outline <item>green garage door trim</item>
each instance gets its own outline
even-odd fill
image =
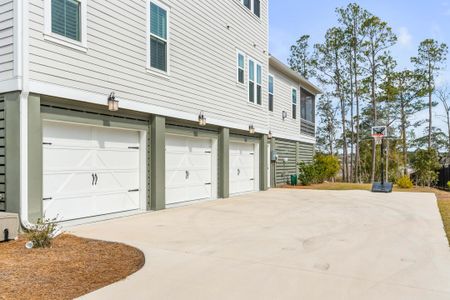
[[[306,143],[287,140],[279,139],[275,139],[275,150],[278,155],[278,161],[274,164],[275,168],[275,180],[277,185],[281,185],[286,183],[289,179],[291,175],[298,175],[298,163],[303,161],[304,162],[310,162],[313,160],[314,152],[314,144],[310,144]],[[287,158],[287,162],[285,164],[284,159]]]
[[[5,165],[5,97],[3,94],[0,98],[0,211],[6,211],[5,184],[5,172],[6,174]]]

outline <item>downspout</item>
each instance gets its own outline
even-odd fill
[[[19,83],[21,87],[21,91],[19,99],[20,146],[20,184],[20,218],[21,224],[25,229],[29,229],[35,226],[29,221],[28,210],[28,99],[29,93],[28,62],[28,1],[15,0],[16,4],[15,7],[17,10],[17,21],[14,26],[17,26],[16,52],[17,50],[17,64],[16,64]]]

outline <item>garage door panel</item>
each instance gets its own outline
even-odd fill
[[[103,169],[118,169],[127,170],[131,169],[138,170],[140,161],[140,154],[138,150],[131,151],[129,150],[111,150],[101,150],[96,152],[96,168]]]
[[[236,142],[230,144],[230,194],[236,194],[241,193],[250,192],[255,190],[255,162],[256,156],[254,155],[255,149],[255,144],[251,143],[240,143]]]
[[[121,192],[139,188],[139,176],[138,172],[97,172],[96,186],[95,187],[96,192],[117,191],[121,191]]]
[[[44,198],[43,202],[47,217],[55,217],[59,215],[60,220],[64,221],[140,209],[140,150],[135,148],[140,148],[140,132],[134,131],[44,121],[43,133],[45,142],[50,141],[43,149],[44,175],[43,187],[44,191]]]
[[[171,170],[173,169],[182,170],[186,169],[190,164],[186,156],[186,153],[178,153],[166,152],[166,169]]]
[[[94,165],[94,151],[87,149],[81,149],[59,148],[53,146],[44,147],[43,155],[43,159],[45,163],[43,166],[44,171],[55,171],[71,169],[72,170],[91,170]]]
[[[212,192],[211,182],[212,180],[212,143],[210,139],[195,138],[189,137],[167,135],[166,140],[166,203],[169,204],[194,200],[211,198]]]
[[[46,180],[44,180],[43,189],[44,198],[61,196],[62,195],[67,195],[83,193],[90,193],[92,190],[93,177],[91,172],[83,172],[75,173],[72,172],[68,173],[58,173],[50,174],[46,175]]]
[[[98,128],[94,128],[94,132],[93,134],[95,139],[94,142],[95,146],[102,149],[110,149],[112,148],[127,149],[130,147],[139,147],[140,142],[139,139],[139,132],[133,131],[129,131],[124,134],[125,130],[121,130],[106,128],[96,127]]]
[[[44,121],[43,132],[44,142],[51,143],[55,146],[67,146],[79,148],[90,148],[94,146],[92,139],[92,132],[91,127],[57,122],[52,122]]]

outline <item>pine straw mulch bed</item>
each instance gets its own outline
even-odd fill
[[[0,299],[72,299],[83,295],[121,280],[139,270],[145,263],[145,256],[140,250],[123,244],[84,239],[72,235],[64,234],[55,239],[51,249],[25,249],[25,239],[6,243],[0,243]]]

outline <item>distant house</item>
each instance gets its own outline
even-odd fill
[[[40,216],[57,217],[63,222],[77,223],[163,209],[168,206],[191,201],[224,198],[237,194],[259,191],[284,182],[283,173],[295,173],[297,161],[312,159],[315,140],[315,95],[321,91],[268,53],[268,0],[194,1],[155,0],[135,1],[40,0],[20,1],[3,1],[0,7],[2,41],[0,56],[1,157],[0,184],[0,210],[21,213],[22,223],[33,222]]]

